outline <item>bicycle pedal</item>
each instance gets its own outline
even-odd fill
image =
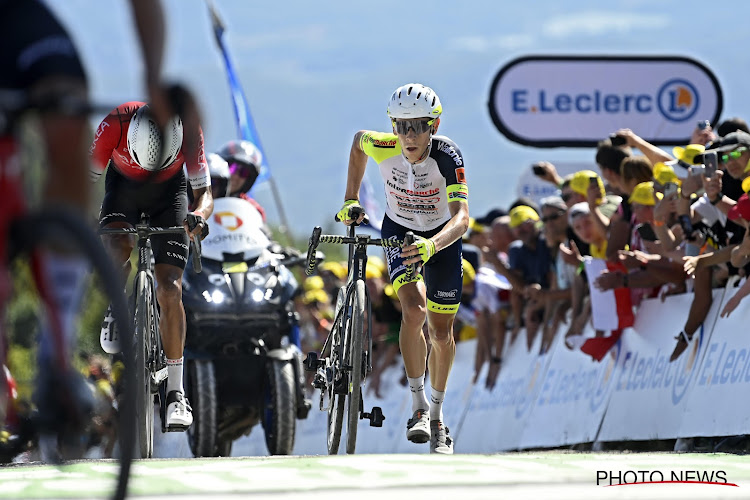
[[[361,412],[360,419],[366,419],[370,421],[370,426],[375,427],[382,427],[385,417],[383,413],[381,408],[376,406],[372,408],[371,412]]]

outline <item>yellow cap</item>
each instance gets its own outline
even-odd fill
[[[664,196],[660,193],[655,193],[654,188],[654,183],[650,181],[638,184],[633,191],[629,198],[629,203],[637,203],[643,205],[654,206],[656,202],[656,198],[660,199]]]
[[[379,268],[376,266],[371,266],[369,263],[369,257],[368,260],[368,264],[366,268],[366,279],[370,279],[381,278],[383,277],[383,275]]]
[[[466,259],[462,259],[463,273],[463,285],[465,286],[469,284],[475,280],[476,272],[473,266]]]
[[[484,231],[486,229],[485,226],[477,222],[475,218],[470,217],[469,222],[469,229],[474,232],[478,232],[480,233]]]
[[[671,182],[675,183],[679,185],[681,182],[677,176],[672,166],[666,164],[662,162],[657,162],[653,168],[653,176],[656,181],[661,185]]]
[[[748,177],[743,180],[741,185],[742,189],[745,193],[748,193],[750,190],[750,177]]]
[[[524,205],[520,205],[515,207],[511,210],[509,214],[510,218],[510,227],[514,228],[519,226],[525,222],[530,221],[540,221],[539,216],[537,212],[532,208],[528,206]]]
[[[320,289],[313,289],[305,292],[302,297],[303,304],[309,304],[315,302],[323,304],[329,303],[329,296],[324,290]]]
[[[319,266],[320,271],[328,271],[335,275],[338,279],[343,280],[347,277],[347,270],[346,266],[339,262],[333,261],[326,261]]]
[[[587,197],[588,187],[589,187],[591,178],[596,178],[601,192],[601,198],[604,198],[605,194],[606,194],[602,180],[597,173],[591,170],[583,170],[575,173],[571,179],[570,186],[573,191]]]
[[[673,156],[679,160],[691,165],[694,164],[694,159],[696,155],[701,154],[705,152],[705,146],[698,144],[690,144],[685,147],[673,147]]]
[[[368,256],[367,267],[368,271],[371,267],[379,272],[382,277],[387,273],[387,267],[385,261],[381,257],[377,256]]]
[[[303,290],[307,291],[316,290],[321,290],[324,288],[324,284],[323,279],[319,276],[309,276],[304,282],[303,286]]]

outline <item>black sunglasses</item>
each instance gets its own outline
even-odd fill
[[[392,120],[397,133],[401,135],[407,135],[410,128],[413,129],[416,134],[419,135],[429,131],[431,126],[434,122],[434,119],[430,120],[426,120],[421,118],[417,118],[413,119],[406,119]]]
[[[558,212],[558,213],[541,217],[541,222],[545,223],[549,221],[556,220],[564,215],[564,212]]]
[[[562,192],[561,197],[564,202],[568,202],[571,198],[573,195],[573,193],[563,193]]]

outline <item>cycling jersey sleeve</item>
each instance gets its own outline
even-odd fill
[[[373,158],[378,164],[384,160],[401,153],[401,147],[397,139],[397,136],[391,133],[386,133],[370,131],[364,131],[360,138],[359,145],[360,149],[369,157]]]
[[[435,136],[433,139],[433,148],[438,149],[433,155],[441,173],[446,180],[446,186],[448,202],[459,202],[468,203],[468,188],[465,175],[463,158],[459,149],[455,143],[446,137],[442,136]]]
[[[96,129],[95,136],[89,151],[91,159],[90,168],[90,178],[92,183],[97,181],[106,168],[114,150],[118,147],[122,133],[121,121],[122,117],[122,106],[119,106],[106,116]]]
[[[204,143],[202,129],[199,129],[198,148],[191,151],[191,148],[186,147],[186,141],[184,138],[182,150],[185,157],[185,162],[187,169],[188,179],[192,189],[195,190],[202,188],[209,188],[211,184],[204,149]]]

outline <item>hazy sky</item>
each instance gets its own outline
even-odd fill
[[[433,87],[443,102],[444,112],[440,131],[458,143],[465,157],[472,215],[481,215],[494,206],[506,206],[513,200],[518,172],[536,160],[593,162],[592,149],[536,149],[511,143],[494,128],[487,109],[490,84],[498,69],[515,57],[531,54],[649,54],[690,56],[706,64],[718,77],[724,93],[724,116],[737,115],[750,119],[750,104],[746,97],[750,36],[741,21],[750,15],[750,1],[711,3],[676,0],[638,0],[614,2],[552,0],[513,2],[495,0],[414,2],[288,1],[215,0],[227,25],[229,42],[271,170],[277,182],[292,229],[298,235],[307,234],[314,224],[327,224],[343,201],[348,154],[354,132],[360,129],[389,130],[385,107],[392,91],[401,84],[416,81]],[[141,66],[125,0],[49,0],[77,41],[87,67],[95,101],[113,104],[144,97],[140,84]],[[168,20],[167,76],[187,83],[198,96],[203,112],[206,144],[209,151],[237,135],[223,67],[212,34],[204,0],[163,0]],[[279,219],[267,186],[261,186],[256,196],[267,207],[272,224]],[[366,173],[380,196],[383,187],[373,162]]]

